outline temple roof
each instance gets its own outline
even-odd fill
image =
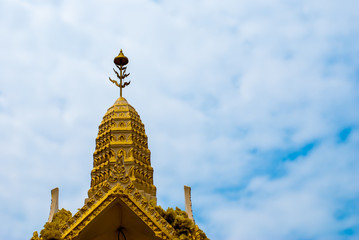
[[[172,239],[177,235],[173,228],[135,188],[121,165],[116,165],[117,171],[111,180],[102,185],[92,197],[87,200],[85,204],[71,219],[62,229],[62,239],[67,240],[91,240],[114,239],[118,233],[119,229],[124,229],[124,234],[132,239],[154,240],[161,239],[167,240]]]
[[[170,240],[178,237],[176,231],[169,222],[165,220],[166,215],[161,215],[163,210],[160,209],[161,214],[156,209],[156,188],[153,183],[153,169],[151,165],[150,153],[144,126],[137,111],[122,96],[122,89],[131,83],[122,81],[128,76],[125,66],[129,61],[123,54],[121,49],[120,55],[115,58],[114,62],[120,70],[120,74],[114,70],[121,83],[111,79],[109,80],[121,88],[120,96],[105,114],[101,122],[96,139],[96,147],[93,156],[93,168],[91,172],[91,183],[87,198],[82,208],[73,216],[65,220],[59,228],[62,240],[93,240],[120,239],[121,234],[126,239],[159,240]],[[190,239],[200,239],[201,235],[196,225]],[[32,239],[39,239],[36,233]]]
[[[126,235],[133,239],[172,239],[176,234],[171,225],[155,210],[156,200],[156,188],[153,184],[153,168],[151,167],[150,156],[144,125],[135,109],[129,104],[125,98],[120,97],[115,102],[106,112],[100,125],[96,141],[96,147],[93,157],[93,168],[91,172],[91,186],[84,205],[61,230],[63,239],[86,240],[90,239],[99,240],[112,238],[119,233],[119,228],[124,229]]]

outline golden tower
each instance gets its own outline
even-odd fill
[[[124,56],[121,49],[120,54],[113,60],[119,72],[114,69],[120,83],[110,78],[108,79],[120,88],[120,96],[105,114],[100,125],[96,139],[96,147],[93,156],[93,168],[91,172],[91,184],[84,205],[73,215],[68,211],[63,209],[56,213],[57,209],[58,199],[53,199],[53,203],[51,208],[49,220],[45,225],[40,238],[35,230],[32,240],[48,240],[52,239],[71,240],[121,240],[125,239],[158,240],[179,240],[180,235],[188,236],[180,239],[204,240],[208,239],[194,222],[193,218],[189,219],[187,214],[179,209],[169,209],[165,211],[156,204],[156,188],[153,183],[153,170],[151,166],[150,153],[144,126],[138,113],[122,96],[122,89],[129,85],[124,79],[130,75],[126,73],[128,58]],[[179,229],[174,229],[175,218]],[[58,189],[54,192],[53,196],[58,196]]]
[[[93,155],[93,169],[91,173],[91,186],[87,196],[92,197],[96,192],[100,188],[108,181],[112,181],[117,172],[115,168],[118,164],[124,166],[127,173],[131,181],[139,192],[149,200],[156,200],[156,188],[153,184],[153,171],[150,160],[150,150],[148,149],[147,136],[145,132],[144,125],[135,109],[122,97],[122,89],[131,83],[122,81],[131,74],[126,74],[127,65],[129,61],[123,53],[121,48],[119,55],[114,58],[114,62],[120,73],[113,69],[120,81],[120,83],[110,78],[108,79],[120,88],[120,96],[116,101],[113,106],[108,109],[99,127],[99,131],[96,140],[96,149]]]
[[[135,109],[127,102],[125,98],[121,97],[116,100],[113,106],[108,109],[99,127],[99,131],[96,140],[96,149],[93,155],[93,169],[91,173],[91,186],[87,196],[92,197],[96,192],[100,188],[108,181],[112,181],[114,177],[117,173],[115,169],[117,165],[123,165],[131,181],[140,193],[149,200],[156,200],[156,188],[153,184],[153,169],[150,160],[150,150],[148,149],[147,136],[145,132],[144,125]]]
[[[153,170],[151,166],[150,153],[144,126],[137,111],[122,96],[122,89],[131,83],[123,80],[130,75],[126,73],[126,66],[129,59],[121,53],[113,60],[119,71],[114,70],[120,82],[110,79],[114,84],[120,88],[120,96],[105,114],[100,125],[96,139],[96,147],[93,156],[93,168],[91,172],[91,183],[87,198],[83,207],[63,225],[61,238],[65,240],[86,240],[131,239],[156,240],[161,239],[172,239],[176,234],[172,227],[156,210],[156,188],[153,183]]]

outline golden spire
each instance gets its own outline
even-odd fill
[[[131,81],[127,82],[124,82],[123,79],[129,76],[130,74],[131,73],[126,74],[126,71],[127,67],[123,67],[128,64],[129,60],[123,53],[121,48],[119,55],[114,58],[114,62],[116,66],[120,71],[120,75],[115,69],[113,69],[117,76],[120,80],[120,82],[119,84],[116,80],[112,80],[109,76],[109,80],[115,84],[120,88],[120,97],[122,97],[122,88],[130,84]],[[123,82],[122,84],[122,80]]]
[[[125,98],[119,97],[116,101],[107,111],[99,127],[98,135],[96,139],[96,148],[93,157],[93,169],[91,172],[91,186],[88,194],[90,198],[103,186],[108,184],[112,187],[115,182],[116,178],[120,181],[130,181],[141,194],[149,200],[156,200],[156,188],[153,183],[153,169],[151,165],[150,155],[151,153],[148,147],[148,141],[144,126],[137,111],[129,104]],[[128,175],[129,179],[120,177],[125,173]]]

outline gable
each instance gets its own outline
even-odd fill
[[[78,240],[87,239],[100,240],[105,239],[105,236],[113,234],[119,227],[124,227],[124,234],[127,231],[130,236],[141,236],[134,239],[172,239],[176,235],[175,231],[169,223],[163,218],[160,215],[141,193],[138,191],[123,169],[118,171],[111,177],[111,181],[105,181],[93,196],[86,200],[85,204],[61,230],[63,231],[62,239],[67,240],[74,239]],[[117,168],[125,168],[118,164]],[[96,228],[100,233],[95,233]]]

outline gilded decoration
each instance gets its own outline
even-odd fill
[[[99,127],[99,131],[96,140],[96,148],[94,153],[93,168],[91,175],[91,187],[87,194],[91,197],[106,181],[113,182],[119,180],[125,183],[131,180],[136,188],[149,200],[156,200],[156,188],[153,184],[153,170],[150,159],[150,151],[148,148],[147,136],[145,132],[144,126],[136,110],[127,102],[125,98],[121,97],[116,100],[113,106],[108,109]],[[119,172],[119,165],[124,166],[124,172]],[[125,172],[128,176],[124,177]]]
[[[172,226],[168,224],[148,202],[146,198],[145,198],[137,191],[132,183],[128,182],[127,184],[117,183],[107,192],[107,188],[103,187],[91,198],[87,202],[72,218],[72,222],[68,221],[67,225],[61,229],[63,233],[62,238],[66,240],[70,240],[74,238],[99,214],[116,199],[122,200],[144,223],[162,239],[173,239],[176,233]],[[98,199],[94,196],[102,196],[104,197]]]

